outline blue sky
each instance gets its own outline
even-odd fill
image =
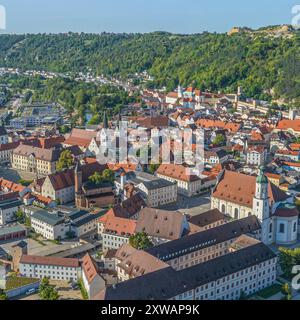
[[[80,32],[148,32],[160,30],[181,33],[196,33],[205,31],[227,32],[232,26],[248,26],[254,28],[268,25],[281,24],[290,24],[292,20],[291,10],[294,5],[300,4],[300,0],[177,0],[61,0],[0,0],[0,4],[6,7],[6,30],[1,32],[12,33],[65,32],[69,31]]]

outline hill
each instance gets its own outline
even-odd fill
[[[183,85],[194,85],[203,90],[212,90],[235,91],[238,85],[242,85],[246,94],[250,97],[265,99],[276,98],[294,99],[300,96],[300,33],[284,26],[262,28],[256,31],[246,28],[236,28],[233,33],[225,34],[207,33],[188,35],[173,34],[164,32],[157,32],[145,34],[112,34],[108,33],[96,34],[78,34],[74,33],[62,34],[12,35],[0,35],[0,67],[17,67],[25,70],[32,69],[59,72],[75,72],[91,70],[98,75],[126,77],[132,74],[146,70],[155,79],[147,86],[166,86],[168,90],[173,89],[179,82]]]

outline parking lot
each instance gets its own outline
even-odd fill
[[[81,293],[79,289],[73,290],[70,286],[70,284],[66,281],[58,281],[50,280],[50,284],[55,286],[58,291],[59,295],[59,300],[83,300]],[[34,293],[36,294],[31,294],[33,295],[19,297],[18,301],[19,300],[40,300],[38,293]]]

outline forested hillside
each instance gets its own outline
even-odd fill
[[[195,85],[202,89],[231,91],[236,89],[237,85],[242,85],[248,96],[259,98],[285,98],[292,99],[300,96],[300,38],[299,31],[293,31],[292,37],[281,37],[267,36],[265,32],[259,33],[244,32],[231,35],[206,33],[190,35],[179,35],[161,32],[145,34],[76,34],[72,33],[55,35],[0,35],[0,67],[18,67],[24,69],[33,69],[60,72],[75,72],[91,70],[99,75],[116,75],[125,78],[130,74],[147,70],[155,79],[149,86],[167,86],[168,90],[173,89],[179,82],[183,85]]]

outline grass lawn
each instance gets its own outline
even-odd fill
[[[39,279],[29,278],[24,277],[20,277],[12,276],[7,279],[6,286],[6,290],[10,290],[14,289],[30,284],[34,283],[39,281]]]
[[[280,292],[282,287],[282,286],[278,284],[275,284],[271,286],[260,291],[256,293],[256,295],[262,298],[267,299]]]

